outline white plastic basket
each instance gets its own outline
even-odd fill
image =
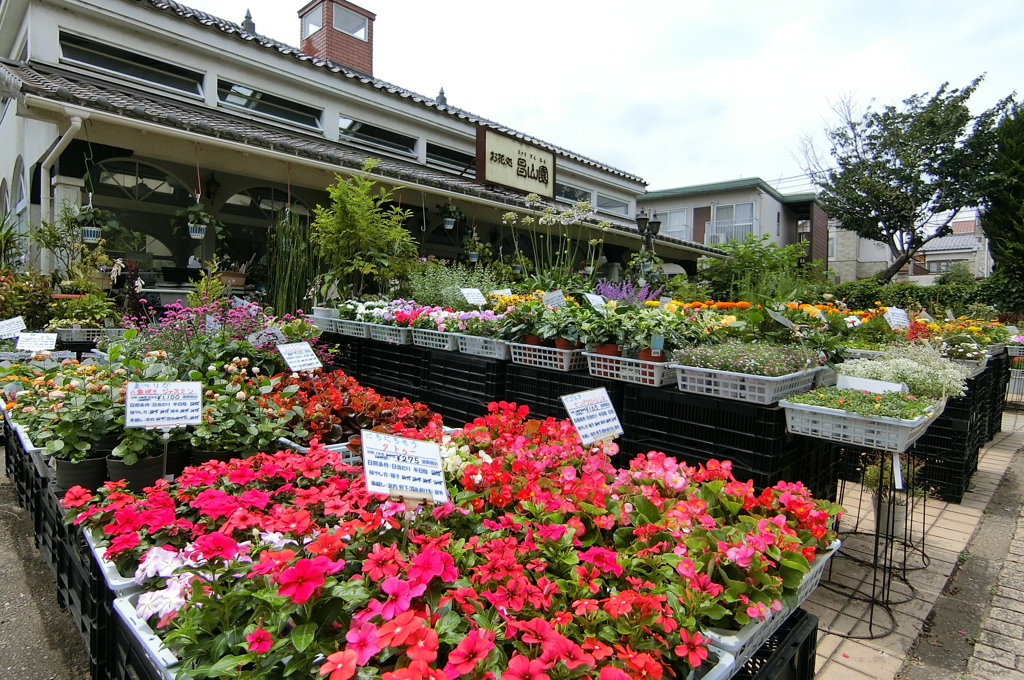
[[[792,394],[806,392],[812,388],[817,368],[776,377],[759,376],[704,368],[672,364],[677,372],[677,384],[680,391],[684,392],[707,395],[760,404],[773,404],[783,397]]]
[[[335,328],[334,322],[337,321],[333,318],[310,315],[306,318],[318,329],[327,332],[334,332]]]
[[[342,335],[360,338],[366,338],[370,337],[369,332],[369,325],[363,322],[352,320],[334,319],[335,332]]]
[[[371,339],[397,345],[407,345],[412,343],[411,329],[407,327],[403,328],[378,324],[367,324],[369,331],[369,336]]]
[[[1007,345],[1007,349],[1009,356],[1014,357],[1024,357],[1024,345],[1020,345],[1010,344],[1012,345]]]
[[[125,577],[120,574],[115,564],[104,557],[105,548],[101,547],[98,541],[88,529],[83,529],[83,533],[90,550],[102,573],[108,588],[114,593],[114,597],[122,597],[141,590],[132,577]]]
[[[505,341],[484,337],[464,335],[459,335],[458,340],[459,352],[502,360],[509,360],[511,357],[510,347]]]
[[[835,370],[828,366],[821,366],[815,374],[812,389],[816,389],[821,387],[836,386],[838,379],[838,375]]]
[[[913,420],[905,420],[887,417],[869,417],[850,412],[805,404],[794,403],[783,400],[778,404],[786,409],[787,426],[788,432],[826,440],[893,452],[902,453],[922,435],[945,408],[945,400],[932,407],[930,412]]]
[[[135,605],[139,596],[139,592],[131,595],[114,599],[112,604],[114,609],[151,664],[160,674],[160,680],[173,680],[177,674],[177,667],[180,661],[174,653],[165,647],[160,639],[146,622],[137,615]]]
[[[991,344],[986,347],[986,351],[989,356],[996,356],[1002,353],[1006,348],[1006,344],[1002,343],[1003,344]]]
[[[69,328],[57,328],[58,340],[64,342],[94,342],[104,337],[109,337],[113,339],[118,339],[122,338],[125,331],[123,328],[83,328],[79,329]]]
[[[1007,384],[1007,401],[1020,402],[1024,401],[1024,369],[1010,369],[1010,379]]]
[[[673,371],[670,364],[663,362],[657,362],[584,352],[587,359],[590,375],[600,377],[657,387],[663,386],[670,383],[673,378]]]
[[[418,329],[414,328],[412,331],[412,341],[414,345],[453,352],[458,350],[458,337],[455,333],[424,329]]]
[[[533,345],[509,343],[513,363],[515,363],[564,372],[583,370],[587,364],[582,349],[566,350]]]
[[[717,652],[724,652],[733,656],[738,667],[746,663],[782,625],[789,617],[810,595],[820,582],[825,568],[828,562],[841,546],[841,542],[837,540],[811,564],[809,572],[805,574],[798,589],[795,602],[784,602],[781,610],[772,614],[764,621],[752,621],[738,631],[731,631],[719,629],[708,629],[702,632],[710,641],[709,646]]]

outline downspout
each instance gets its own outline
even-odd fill
[[[60,156],[83,126],[83,115],[69,115],[69,126],[67,130],[58,141],[56,145],[43,161],[40,167],[41,198],[40,213],[40,221],[51,221],[51,199],[50,195],[51,189],[51,181],[50,170]]]

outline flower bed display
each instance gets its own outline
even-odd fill
[[[669,384],[673,379],[673,368],[664,362],[646,361],[635,359],[584,352],[587,359],[590,375],[598,377],[659,387]]]
[[[582,370],[587,367],[587,359],[583,355],[583,349],[571,349],[563,350],[535,345],[508,343],[513,363],[558,371],[567,372]]]

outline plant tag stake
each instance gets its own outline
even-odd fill
[[[653,357],[661,357],[664,349],[665,339],[664,335],[651,335],[650,344],[651,353]]]
[[[899,453],[892,453],[893,463],[893,477],[896,490],[904,490],[904,485],[901,467],[901,457]]]
[[[1012,335],[1018,335],[1020,334],[1017,326],[1007,326],[1006,328],[1008,332]]]
[[[606,302],[605,298],[600,295],[590,293],[586,293],[585,296],[588,301],[595,310],[602,314],[607,314],[607,310],[605,306]]]
[[[480,290],[476,288],[459,288],[462,294],[469,304],[478,305],[483,305],[487,304],[486,298]]]
[[[449,499],[449,493],[445,482],[440,447],[437,443],[394,436],[370,430],[361,430],[361,446],[364,474],[367,490],[371,493],[389,494],[394,500],[418,499],[430,503],[445,504]]]
[[[569,416],[577,430],[584,445],[588,445],[599,441],[616,437],[624,433],[614,407],[605,387],[598,389],[567,395],[561,397]]]
[[[780,323],[790,329],[794,328],[794,323],[781,314],[771,309],[767,309],[768,316],[774,320]]]
[[[308,342],[298,342],[300,343],[282,344],[276,347],[291,370],[296,372],[303,371],[311,371],[323,367],[322,363],[313,351]]]
[[[661,306],[665,306],[673,301],[671,297],[663,297],[665,296],[661,297],[659,301]]]
[[[932,322],[935,320],[927,311],[921,311],[918,316],[927,321]]]
[[[508,287],[503,289],[499,289],[491,291],[491,295],[497,295],[505,297],[511,297],[513,293]]]
[[[887,312],[883,316],[891,328],[896,330],[909,328],[910,322],[907,313],[902,309],[895,307],[889,307]]]
[[[542,300],[544,305],[550,307],[559,308],[565,305],[565,298],[563,292],[560,290],[555,290],[544,294]]]
[[[55,349],[57,338],[57,333],[20,333],[18,337],[16,349],[20,351],[50,351]]]
[[[131,382],[126,385],[125,418],[125,427],[153,429],[179,427],[201,424],[202,398],[203,384],[199,382]]]
[[[12,338],[16,336],[22,331],[27,328],[22,316],[19,316],[0,322],[0,339]]]

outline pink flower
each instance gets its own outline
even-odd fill
[[[621,576],[623,569],[617,562],[617,552],[605,548],[593,547],[586,551],[579,553],[579,559],[584,562],[590,563],[603,572],[610,572],[617,576]]]
[[[278,578],[279,594],[290,598],[297,604],[304,604],[325,581],[325,574],[327,570],[327,566],[317,561],[325,558],[319,557],[315,559],[299,559],[295,565],[284,570]]]
[[[756,602],[749,605],[746,610],[747,615],[752,619],[762,620],[766,620],[771,613],[771,610],[764,603]]]
[[[503,680],[549,680],[549,676],[544,671],[545,663],[539,659],[535,659],[531,660],[521,654],[517,654],[509,660],[507,669],[502,676]]]
[[[238,543],[231,538],[219,532],[206,534],[197,538],[194,543],[195,551],[199,553],[204,559],[211,559],[214,557],[222,557],[225,561],[233,559],[238,552]]]
[[[444,582],[450,582],[458,578],[458,573],[451,555],[431,547],[412,558],[408,572],[409,581],[413,583],[426,584],[437,575]]]
[[[410,586],[410,582],[393,577],[383,581],[382,590],[390,595],[381,608],[380,614],[385,622],[409,609],[412,598],[418,597],[426,591],[426,585],[422,583]]]
[[[363,623],[358,629],[352,628],[347,632],[346,637],[348,644],[346,649],[354,651],[357,655],[357,666],[364,666],[381,648],[378,644],[377,629],[372,623]]]
[[[727,558],[741,568],[748,568],[756,551],[754,547],[746,545],[731,545],[719,540],[717,546],[720,551],[724,552]]]
[[[263,654],[270,650],[273,644],[272,636],[268,631],[258,627],[254,632],[247,635],[246,639],[249,643],[248,650],[258,654]]]
[[[600,672],[599,680],[631,680],[631,676],[621,669],[614,666],[603,666]]]
[[[706,641],[700,633],[695,631],[691,634],[688,630],[683,629],[679,632],[682,643],[675,648],[675,653],[680,657],[685,658],[691,667],[698,668],[707,657],[708,653],[706,645]]]
[[[445,673],[450,677],[460,676],[472,672],[478,663],[484,660],[494,646],[494,632],[486,629],[478,629],[472,631],[461,640],[455,649],[449,653],[448,662],[444,669]]]

